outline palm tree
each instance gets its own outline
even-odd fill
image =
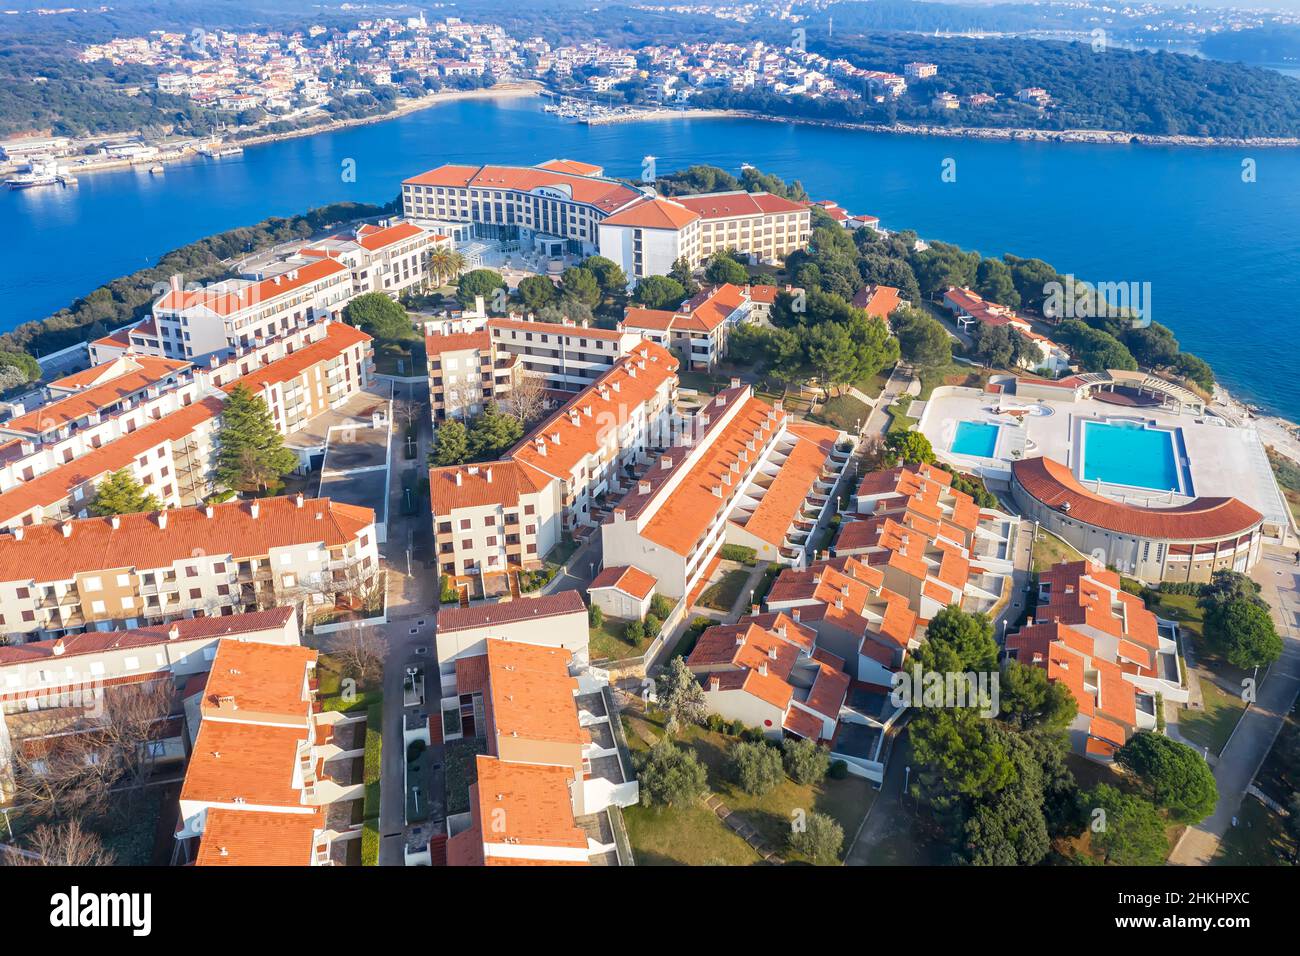
[[[443,246],[436,249],[430,254],[429,267],[436,283],[439,287],[444,284],[444,280],[449,280],[459,275],[465,269],[465,260],[463,255],[451,248]]]

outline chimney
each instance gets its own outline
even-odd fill
[[[558,431],[552,433],[550,437],[552,442],[558,445],[561,440],[561,436]]]
[[[730,381],[730,387],[733,389],[740,388],[742,383],[740,377],[732,377]]]
[[[71,536],[72,530],[72,526],[71,521],[65,521],[60,525],[63,537],[68,538]]]
[[[794,608],[791,612],[792,619],[797,623],[800,621],[801,614],[800,609]]]
[[[778,653],[776,648],[774,644],[773,646],[769,648],[768,654],[768,658],[772,660],[778,660]]]
[[[211,504],[207,504],[204,509],[205,517],[209,519],[213,518],[215,513],[215,507]]]
[[[638,492],[643,495],[651,493],[651,483],[646,480],[640,480],[638,484]]]
[[[626,510],[620,507],[613,510],[613,516],[615,521],[618,522],[625,521],[627,517]]]
[[[768,676],[768,669],[767,662],[763,660],[760,664],[758,668],[758,673],[764,677]]]
[[[455,483],[459,488],[463,483],[463,479],[461,471],[457,470],[454,474]]]
[[[487,467],[484,471],[484,476],[487,483],[492,483],[492,467]]]
[[[252,501],[249,508],[250,514],[253,519],[257,519],[259,517],[260,509],[260,504],[256,501]]]
[[[121,520],[119,515],[113,515],[111,518],[111,527],[115,530],[120,528],[121,524]]]
[[[660,465],[663,470],[670,470],[673,465],[673,457],[666,455],[660,456]]]
[[[303,508],[304,502],[304,497],[302,493],[298,493],[295,497],[295,506],[299,509]]]
[[[19,541],[23,540],[24,534],[24,528],[20,526],[14,528],[12,532],[14,539]]]
[[[53,642],[52,649],[52,653],[56,656],[60,656],[64,654],[66,649],[63,639],[60,637]]]
[[[215,702],[217,709],[221,710],[232,711],[237,709],[235,698],[231,695],[221,695],[216,698]]]
[[[183,277],[180,273],[170,275],[168,282],[170,291],[179,292],[183,291]]]
[[[745,640],[744,631],[736,634],[735,643],[738,648],[745,644]]]
[[[720,691],[721,687],[720,677],[712,676],[709,681],[709,690],[715,693]]]
[[[157,515],[157,524],[160,529],[166,529],[167,523],[167,516],[166,511],[159,511]]]
[[[169,640],[175,640],[179,638],[179,626],[175,623],[173,623],[169,626],[167,634]]]
[[[750,613],[756,615],[760,612],[760,605],[756,603],[751,604]]]

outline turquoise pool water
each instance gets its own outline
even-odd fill
[[[953,453],[985,458],[992,458],[995,452],[999,429],[997,424],[962,421],[957,423],[956,432],[951,447]]]
[[[1148,428],[1138,423],[1120,422],[1084,422],[1083,479],[1162,491],[1181,491],[1180,469],[1175,451],[1175,437],[1172,431]]]

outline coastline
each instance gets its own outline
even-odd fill
[[[1108,145],[1157,145],[1161,146],[1291,148],[1300,147],[1300,137],[1198,137],[1178,135],[1157,135],[1104,130],[1044,130],[1028,128],[954,127],[919,124],[876,124],[762,113],[746,110],[720,109],[651,109],[627,113],[581,118],[577,122],[594,126],[628,122],[658,121],[668,119],[746,119],[887,134],[1053,143],[1074,143]]]
[[[439,91],[418,99],[401,101],[395,109],[386,113],[316,124],[293,130],[225,140],[224,145],[245,148],[368,125],[393,119],[458,100],[484,99],[507,99],[538,95],[543,88],[539,83],[521,82],[474,90]],[[116,159],[68,166],[68,172],[75,176],[86,174],[184,162],[199,157],[198,148],[211,140],[189,138],[183,141],[159,145],[159,155],[142,160]]]

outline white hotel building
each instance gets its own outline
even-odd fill
[[[565,160],[553,160],[536,167],[445,165],[403,181],[403,215],[421,224],[470,223],[481,238],[518,242],[548,256],[601,254],[619,264],[634,282],[646,276],[667,274],[677,259],[683,257],[695,268],[716,251],[733,248],[760,262],[776,261],[806,244],[812,230],[809,206],[765,193],[731,192],[669,198],[602,176],[600,168]]]

